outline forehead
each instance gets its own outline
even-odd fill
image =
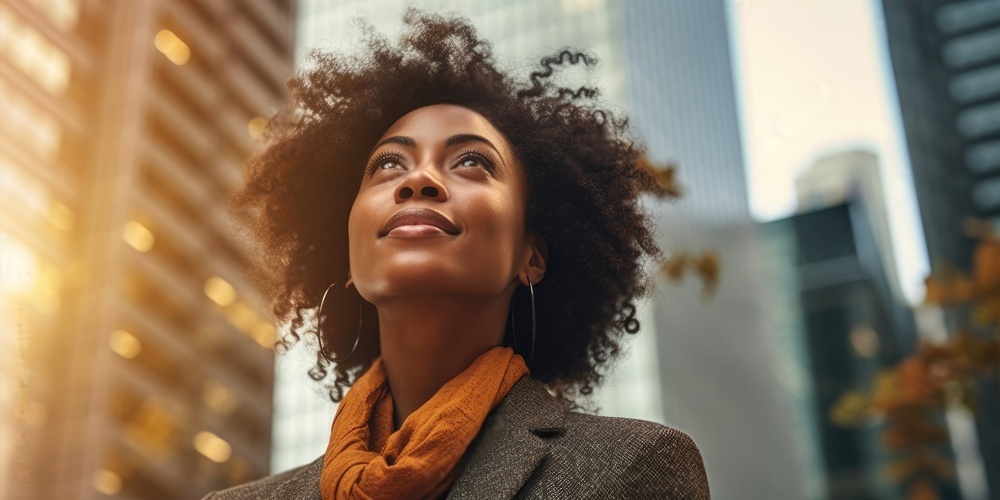
[[[405,135],[413,138],[419,143],[427,141],[438,142],[434,139],[443,139],[459,133],[474,133],[482,136],[492,141],[499,141],[507,151],[500,151],[504,154],[509,153],[511,148],[501,133],[483,116],[474,110],[462,106],[451,104],[435,104],[413,110],[400,118],[389,127],[380,139],[395,135]]]

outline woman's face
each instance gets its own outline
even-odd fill
[[[360,295],[373,304],[402,297],[417,295],[454,295],[466,297],[497,298],[517,288],[519,272],[532,254],[525,232],[526,176],[506,138],[479,113],[458,105],[438,104],[413,110],[395,122],[375,144],[349,217],[350,274]]]

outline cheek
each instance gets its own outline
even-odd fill
[[[359,196],[352,206],[348,221],[347,233],[349,250],[352,264],[357,265],[356,261],[359,257],[364,255],[364,250],[363,246],[367,244],[369,238],[365,237],[375,223],[372,219],[373,215],[365,197]]]
[[[495,245],[494,251],[512,252],[516,255],[519,250],[518,246],[524,241],[524,217],[523,208],[518,205],[513,193],[506,193],[500,196],[495,196],[488,202],[484,202],[478,205],[479,218],[484,235],[485,243],[489,245]]]

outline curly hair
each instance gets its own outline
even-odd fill
[[[377,318],[374,306],[365,300],[328,302],[323,307],[334,317],[356,319],[316,325],[321,296],[331,283],[343,281],[349,272],[348,219],[369,151],[389,126],[406,113],[428,105],[446,103],[460,105],[480,113],[509,140],[526,171],[529,187],[525,227],[540,234],[548,249],[546,276],[535,288],[538,336],[529,369],[532,377],[548,385],[565,402],[578,407],[577,394],[590,395],[620,352],[623,333],[637,333],[639,326],[633,299],[647,295],[652,284],[643,267],[643,254],[662,262],[650,220],[638,205],[641,193],[673,198],[648,171],[636,166],[645,148],[628,133],[628,118],[599,105],[596,87],[567,88],[554,83],[558,71],[575,65],[594,66],[597,58],[569,47],[543,59],[525,81],[518,81],[498,69],[490,42],[480,37],[468,18],[430,13],[411,8],[404,15],[404,28],[395,44],[361,21],[362,51],[354,55],[315,50],[310,53],[311,64],[288,81],[289,103],[270,119],[265,130],[266,148],[247,163],[246,185],[230,199],[230,214],[245,220],[249,230],[247,273],[272,302],[275,318],[289,329],[274,346],[281,353],[306,336],[317,343],[316,363],[309,375],[326,387],[334,403],[379,354],[377,319],[365,321],[356,347],[358,303],[365,318]],[[506,327],[505,346],[512,342],[512,322]],[[511,301],[522,311],[527,293]]]

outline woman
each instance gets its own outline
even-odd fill
[[[317,365],[309,374],[323,382],[332,370],[331,399],[340,402],[325,456],[297,469],[207,496],[214,499],[275,498],[709,498],[709,488],[699,449],[683,431],[649,422],[576,413],[577,397],[589,395],[619,351],[623,333],[638,332],[633,300],[649,291],[641,257],[663,258],[637,200],[642,191],[663,197],[669,193],[636,164],[641,151],[627,136],[627,121],[597,106],[595,89],[558,87],[552,80],[559,66],[596,63],[592,57],[568,50],[544,60],[526,83],[517,83],[497,68],[489,45],[467,21],[409,10],[404,19],[407,27],[396,45],[366,29],[367,52],[353,56],[314,52],[315,66],[290,81],[291,107],[269,123],[270,147],[250,163],[247,186],[233,198],[233,211],[253,214],[255,278],[275,300],[275,316],[291,323],[290,333],[278,347],[287,349],[303,332],[318,345]]]

